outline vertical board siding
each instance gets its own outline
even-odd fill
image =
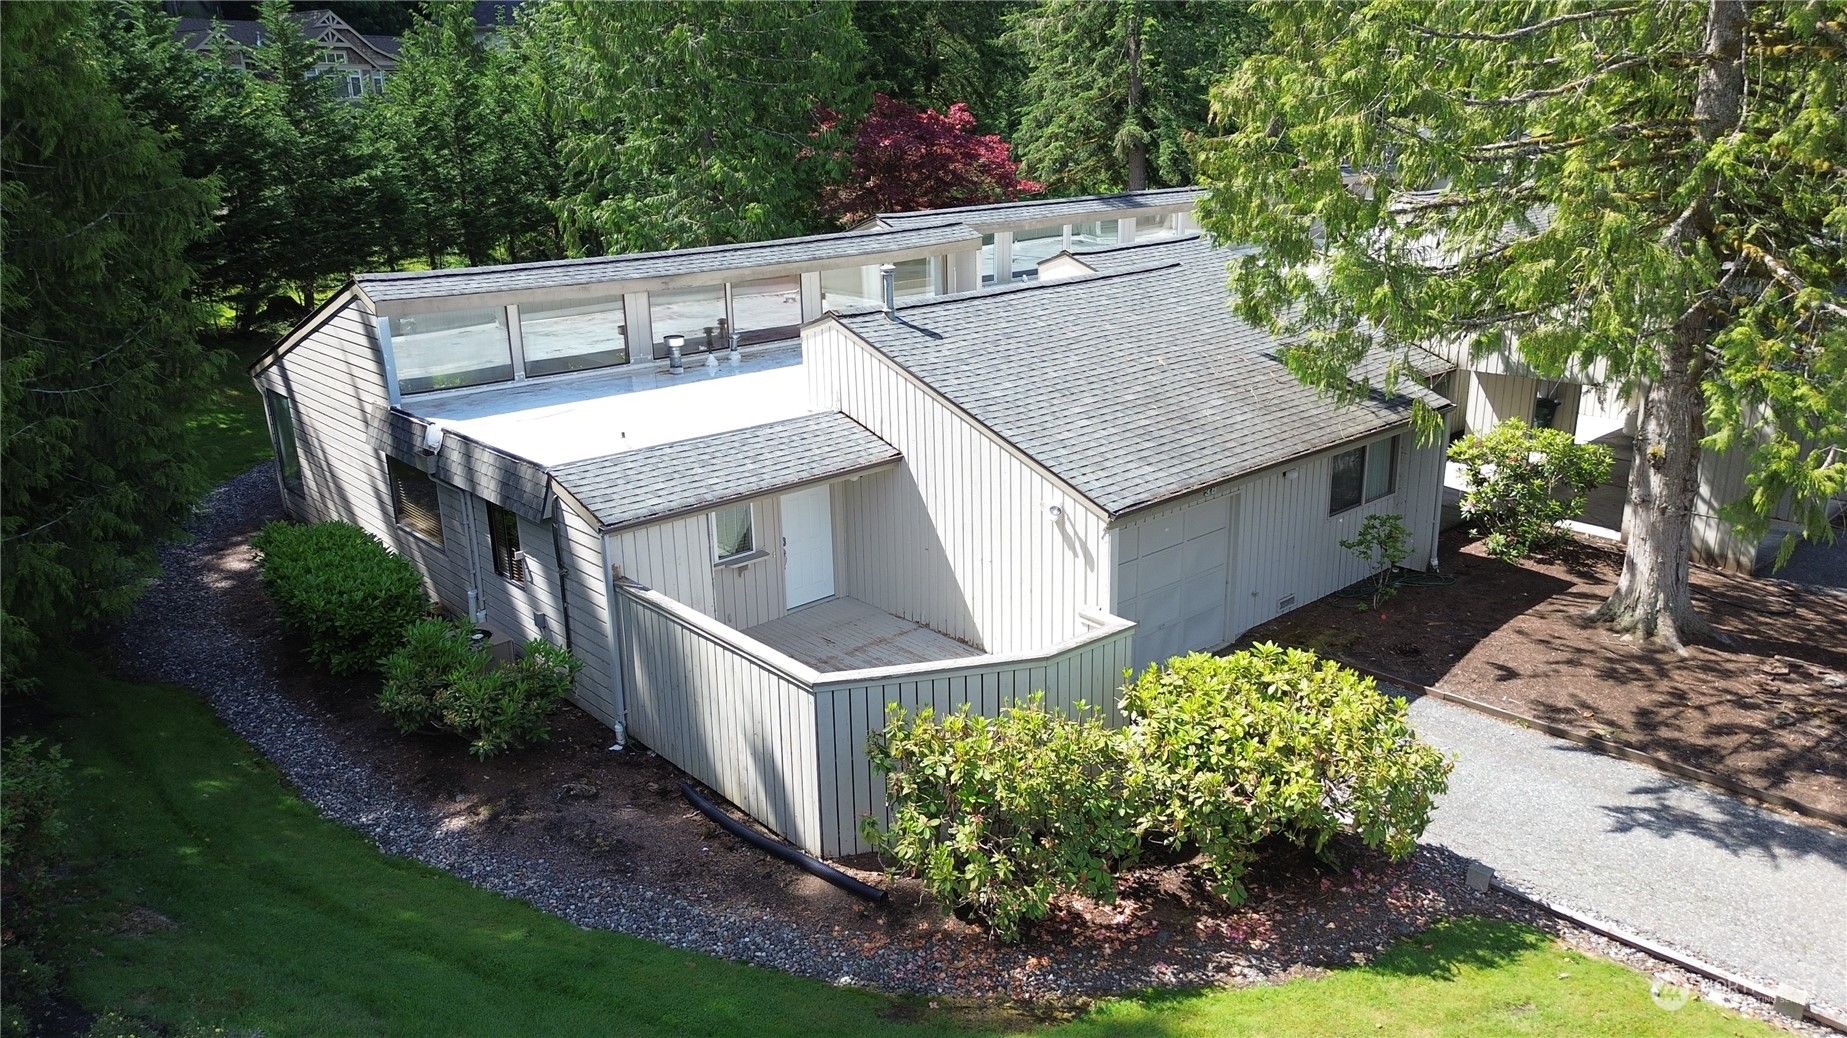
[[[577,681],[575,701],[588,712],[612,727],[622,722],[616,693],[618,661],[612,657],[610,608],[606,593],[601,533],[571,508],[559,503],[553,513],[559,527],[564,554],[557,560],[565,571],[564,582],[571,651],[586,664]]]
[[[611,562],[622,576],[660,592],[733,628],[744,629],[778,618],[786,612],[783,575],[783,556],[779,499],[773,496],[753,499],[753,533],[757,547],[765,555],[744,564],[720,565],[715,562],[710,512],[702,512],[644,526],[619,530],[609,535]]]
[[[794,843],[811,850],[821,846],[817,787],[815,701],[808,688],[706,631],[697,630],[629,588],[618,588],[615,608],[631,735]]]
[[[1497,374],[1477,371],[1468,374],[1469,385],[1463,403],[1465,427],[1471,432],[1482,433],[1507,420],[1516,418],[1529,424],[1533,421],[1536,401],[1542,394],[1554,397],[1560,403],[1551,427],[1570,432],[1576,432],[1581,388],[1574,382],[1543,379],[1527,375]]]
[[[375,416],[388,406],[388,395],[374,319],[353,300],[327,313],[323,321],[256,378],[259,386],[288,396],[293,406],[304,490],[290,501],[291,511],[308,522],[343,520],[359,525],[419,567],[433,597],[458,615],[465,611],[468,586],[467,542],[462,519],[466,499],[451,487],[439,488],[445,544],[436,546],[395,524],[383,456],[373,445],[371,430]]]
[[[1399,435],[1396,490],[1379,499],[1333,516],[1328,515],[1332,458],[1345,446],[1132,516],[1111,529],[1113,559],[1117,559],[1116,599],[1110,611],[1138,622],[1146,606],[1137,600],[1142,575],[1137,564],[1143,553],[1140,534],[1208,499],[1207,493],[1231,493],[1238,497],[1232,524],[1227,641],[1290,609],[1303,606],[1372,574],[1369,567],[1339,544],[1354,536],[1368,515],[1397,513],[1412,535],[1412,551],[1405,561],[1407,567],[1424,568],[1434,550],[1434,523],[1440,503],[1444,444],[1417,445],[1415,434],[1407,427]],[[1188,647],[1192,650],[1212,651],[1222,647],[1224,640],[1204,639]],[[1137,667],[1159,661],[1136,658]]]
[[[1132,654],[1133,627],[1119,624],[1043,659],[1005,661],[920,675],[916,680],[879,680],[822,686],[814,692],[815,740],[818,756],[820,846],[807,848],[829,858],[871,851],[859,832],[864,818],[890,823],[883,778],[873,769],[866,752],[868,737],[885,725],[888,704],[896,704],[911,714],[926,706],[940,716],[968,704],[972,711],[989,717],[1042,691],[1047,708],[1073,714],[1079,702],[1102,708],[1110,724],[1121,723],[1115,702]]]
[[[1015,653],[1058,643],[1077,633],[1074,618],[1079,607],[1105,608],[1111,576],[1102,560],[1104,521],[1065,488],[1048,479],[843,330],[828,323],[804,331],[805,357],[814,404],[845,411],[904,454],[900,467],[839,485],[844,567],[837,577],[838,591],[993,653]],[[1064,516],[1054,524],[1047,511],[1055,504]]]

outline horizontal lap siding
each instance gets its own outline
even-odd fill
[[[1078,633],[1077,608],[1105,606],[1110,575],[1102,557],[1104,523],[1066,490],[1015,456],[960,414],[907,379],[900,371],[839,328],[824,324],[805,331],[804,346],[813,399],[817,406],[837,407],[903,452],[899,468],[838,485],[842,572],[836,575],[838,591],[994,653],[1025,652],[1064,641]],[[1064,517],[1054,524],[1047,511],[1056,504]]]
[[[814,693],[814,719],[819,760],[819,853],[832,858],[871,850],[861,837],[860,826],[867,816],[889,824],[883,778],[873,770],[866,752],[867,738],[885,724],[887,704],[896,703],[910,713],[927,706],[940,716],[969,703],[972,713],[995,717],[1003,708],[1024,702],[1035,692],[1044,691],[1046,707],[1069,714],[1079,701],[1104,708],[1110,723],[1119,723],[1115,702],[1123,671],[1129,664],[1133,629],[1108,634],[1043,660],[900,679],[827,689]]]
[[[258,377],[263,388],[287,395],[293,403],[304,493],[294,499],[290,509],[308,521],[344,520],[360,526],[415,563],[427,579],[432,595],[457,614],[465,612],[469,584],[466,537],[462,523],[463,495],[446,487],[439,497],[443,515],[444,545],[438,546],[396,526],[381,453],[372,446],[371,421],[389,402],[372,318],[353,301],[337,309]]]
[[[499,639],[509,639],[521,643],[542,637],[562,644],[559,611],[558,559],[550,526],[518,517],[519,544],[526,557],[523,581],[514,582],[495,572],[486,502],[472,495],[467,500],[475,511],[476,549],[480,557],[481,602],[488,615],[483,624]],[[547,633],[541,634],[538,619],[543,615],[547,621]]]
[[[783,837],[811,851],[819,850],[814,700],[807,689],[619,589],[615,602],[631,733],[645,745],[689,773]]]

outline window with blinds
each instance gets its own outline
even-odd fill
[[[392,457],[386,460],[392,489],[394,517],[397,524],[420,536],[439,544],[444,542],[437,484],[425,473]]]
[[[716,511],[713,516],[717,561],[721,562],[750,554],[755,550],[751,506],[747,503]]]
[[[487,510],[491,553],[496,574],[514,583],[523,583],[527,577],[524,553],[521,549],[518,519],[516,514],[489,502]]]

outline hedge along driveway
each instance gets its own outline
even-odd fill
[[[73,827],[79,870],[63,922],[70,939],[71,997],[93,1011],[112,1007],[170,1024],[207,1023],[280,1034],[932,1035],[1019,1030],[1030,1021],[1003,1011],[976,1011],[849,990],[575,926],[427,867],[378,854],[361,835],[320,817],[290,792],[264,759],[216,722],[203,702],[183,690],[111,681],[84,660],[64,660],[46,679],[55,732],[76,762]],[[1325,980],[1230,992],[1163,993],[1108,1002],[1047,1034],[1105,1035],[1340,1034],[1770,1035],[1776,1032],[1696,1003],[1672,1014],[1654,1007],[1641,975],[1558,948],[1535,930],[1465,920],[1427,934],[1366,968],[1340,972]]]

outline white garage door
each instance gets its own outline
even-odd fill
[[[1118,558],[1117,570],[1119,615],[1138,622],[1134,653],[1139,666],[1195,650],[1212,650],[1222,647],[1229,637],[1227,608],[1235,497],[1224,495],[1121,528],[1117,536]]]

